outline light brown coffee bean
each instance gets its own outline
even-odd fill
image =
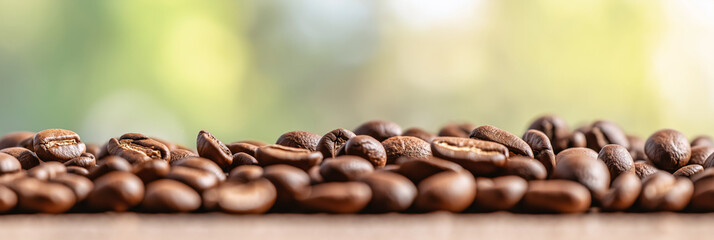
[[[13,209],[17,205],[18,199],[17,194],[14,192],[9,188],[3,185],[0,185],[0,213],[8,212],[9,211]]]
[[[22,169],[21,163],[14,157],[11,155],[4,153],[0,152],[0,175],[8,173],[12,173],[21,171]]]
[[[700,165],[696,164],[691,164],[693,165],[688,165],[683,167],[679,169],[673,173],[673,176],[678,177],[690,177],[703,170],[705,169]]]
[[[85,152],[86,148],[85,144],[80,139],[79,135],[72,131],[61,129],[50,129],[39,132],[33,137],[33,149],[40,159],[44,161],[55,161],[64,162],[79,156]]]
[[[139,133],[128,133],[123,135],[118,139],[114,138],[110,139],[107,145],[107,149],[110,154],[121,157],[133,164],[148,161],[154,159],[161,159],[166,160],[170,159],[170,151],[168,147],[162,143]]]

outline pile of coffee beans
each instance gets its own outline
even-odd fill
[[[292,131],[279,136],[274,144],[246,140],[225,144],[207,131],[199,131],[195,150],[172,142],[138,133],[126,133],[101,145],[84,143],[74,131],[52,128],[39,132],[13,132],[0,137],[0,213],[42,213],[126,211],[147,212],[201,212],[218,211],[242,214],[257,214],[269,212],[306,213],[364,213],[448,211],[453,212],[475,212],[508,211],[524,213],[571,213],[601,211],[671,211],[714,212],[714,140],[707,136],[697,136],[690,142],[684,134],[672,129],[659,130],[645,140],[627,134],[612,121],[599,121],[571,130],[562,117],[544,116],[533,121],[521,137],[490,125],[478,126],[466,123],[446,125],[435,134],[420,128],[402,129],[399,125],[386,121],[369,121],[351,131],[340,127],[323,135],[302,131]]]

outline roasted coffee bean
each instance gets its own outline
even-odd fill
[[[597,153],[590,149],[584,148],[571,148],[560,152],[556,157],[557,164],[552,174],[551,178],[558,179],[572,180],[578,182],[587,187],[590,191],[594,199],[599,199],[607,190],[610,184],[610,176],[607,165],[597,159]]]
[[[647,162],[643,161],[636,161],[635,163],[634,161],[634,166],[636,175],[641,179],[645,179],[644,178],[653,174],[660,170],[658,169],[653,165]]]
[[[40,158],[45,161],[55,161],[64,162],[79,156],[85,152],[86,148],[85,144],[80,139],[79,135],[72,131],[61,129],[50,129],[39,132],[33,137],[33,149]]]
[[[180,182],[173,180],[165,179],[161,179],[152,182],[147,185],[144,199],[142,203],[142,208],[151,212],[189,212],[197,210],[201,205],[201,197],[195,190]]]
[[[460,171],[456,172],[448,171],[433,175],[425,179],[418,184],[418,194],[414,204],[415,208],[421,211],[437,211],[441,210],[453,212],[461,212],[471,205],[476,195],[476,183],[472,174],[466,171]]]
[[[710,154],[710,156],[708,156],[704,164],[703,163],[703,167],[706,168],[704,169],[714,167],[714,154]]]
[[[620,174],[613,180],[609,190],[603,195],[601,202],[603,210],[608,211],[623,211],[628,209],[636,202],[641,190],[641,181],[634,172],[624,172]]]
[[[141,179],[144,184],[147,184],[158,179],[165,178],[168,174],[170,170],[170,166],[168,162],[162,159],[155,159],[135,164],[131,172]]]
[[[285,211],[290,211],[294,210],[298,202],[308,196],[310,191],[310,184],[311,180],[307,173],[300,169],[289,165],[280,164],[278,165],[272,165],[265,168],[263,176],[271,182],[275,187],[277,191],[277,200],[273,209]]]
[[[19,147],[27,148],[28,149],[34,152],[36,152],[36,150],[34,146],[34,135],[33,137],[27,138],[19,143],[18,146]]]
[[[472,206],[475,211],[482,212],[508,210],[514,208],[522,198],[528,189],[528,182],[522,178],[517,176],[501,176],[503,177],[489,178],[476,178],[477,194]]]
[[[65,212],[71,208],[76,202],[76,198],[74,192],[68,187],[62,184],[46,182],[35,178],[21,178],[12,182],[9,186],[17,195],[18,201],[17,208],[22,211],[44,213],[60,213]]]
[[[292,131],[282,134],[278,139],[275,144],[290,147],[306,149],[312,151],[317,151],[318,143],[322,137],[314,133],[303,131]]]
[[[424,179],[438,173],[446,171],[454,171],[454,172],[463,170],[463,167],[455,163],[441,159],[432,157],[428,159],[422,159],[402,158],[398,160],[399,166],[398,172],[406,177],[415,183],[419,183]]]
[[[591,126],[588,132],[585,133],[588,148],[590,148],[598,152],[606,145],[611,144],[617,144],[629,149],[629,142],[625,134],[620,127],[616,124],[612,122],[608,121],[595,121]]]
[[[169,163],[171,163],[179,161],[183,159],[188,158],[198,157],[200,156],[196,153],[192,151],[184,149],[174,149],[176,150],[172,150],[170,154],[171,158],[169,159]]]
[[[513,156],[508,159],[505,165],[503,171],[505,175],[513,175],[521,177],[527,180],[543,180],[547,178],[548,174],[546,168],[538,161],[534,159],[528,157],[522,156]]]
[[[714,211],[714,178],[708,178],[694,183],[694,192],[688,207],[690,210],[700,212],[710,212]]]
[[[343,128],[339,128],[327,133],[320,139],[317,146],[317,150],[321,152],[324,158],[333,158],[339,155],[344,155],[344,146],[348,140],[355,136],[356,136],[353,132]]]
[[[100,146],[94,143],[85,143],[85,153],[90,154],[93,156],[97,156],[101,150]]]
[[[128,133],[123,135],[118,139],[113,138],[109,140],[107,147],[110,154],[121,157],[133,164],[148,161],[154,159],[161,159],[166,160],[170,159],[170,151],[168,147],[159,141],[149,138],[142,134],[136,133]]]
[[[669,173],[663,171],[659,171],[643,179],[642,184],[642,191],[638,201],[638,205],[641,210],[648,211],[680,211],[686,207],[693,194],[694,188],[692,183],[693,182],[686,178],[677,178]]]
[[[242,140],[235,143],[246,143],[254,145],[258,147],[260,147],[269,145],[271,145],[267,143],[262,141],[256,140]]]
[[[683,167],[679,169],[673,173],[673,176],[678,177],[690,177],[697,173],[705,169],[700,165],[696,164],[691,164],[693,165],[688,165]]]
[[[14,156],[4,153],[0,152],[0,175],[2,174],[18,172],[23,169],[19,161]]]
[[[561,118],[557,116],[551,115],[546,115],[534,120],[528,128],[529,129],[533,129],[542,132],[550,139],[554,152],[559,152],[567,148],[570,132],[567,123]]]
[[[544,166],[549,176],[552,172],[553,168],[556,165],[555,160],[555,154],[550,141],[546,135],[538,130],[532,129],[526,132],[522,137],[525,142],[529,145],[533,152],[534,158],[540,162]]]
[[[383,145],[379,141],[374,138],[370,136],[364,135],[357,135],[346,142],[345,146],[345,153],[348,155],[352,155],[361,157],[368,160],[373,166],[378,168],[386,165],[387,161],[387,155]]]
[[[246,165],[242,166],[239,166],[233,169],[230,173],[228,179],[230,181],[244,182],[248,182],[256,180],[262,178],[264,173],[264,169],[262,167],[254,165]]]
[[[80,202],[87,198],[94,186],[93,182],[87,178],[79,175],[73,174],[61,174],[56,177],[49,180],[51,182],[62,184],[70,188],[74,192],[77,202]]]
[[[21,147],[11,147],[0,150],[0,153],[4,153],[12,156],[16,158],[20,162],[22,169],[30,169],[40,164],[42,162],[39,158],[35,153],[28,149]]]
[[[714,178],[714,169],[709,169],[707,168],[691,176],[690,179],[692,182],[696,184],[699,181],[707,179]]]
[[[107,147],[108,143],[104,143],[100,148],[99,153],[95,155],[95,158],[99,160],[104,158],[111,155],[110,154],[108,151]]]
[[[533,153],[529,145],[519,137],[508,132],[500,129],[493,126],[488,125],[484,125],[476,128],[471,133],[470,138],[494,142],[501,144],[507,147],[512,155],[519,155],[528,157],[533,158]]]
[[[396,136],[387,139],[382,142],[384,148],[387,156],[387,163],[391,164],[395,163],[397,159],[401,157],[422,158],[427,158],[431,156],[431,151],[430,144],[423,140],[416,137],[402,136]]]
[[[587,147],[587,142],[586,135],[582,132],[578,131],[574,132],[569,136],[568,141],[567,148],[578,148],[583,147],[581,148]]]
[[[225,174],[221,168],[215,163],[207,159],[199,157],[195,157],[193,158],[186,158],[182,160],[174,162],[172,165],[175,166],[187,167],[206,171],[213,174],[220,181],[224,181],[226,178]]]
[[[69,166],[67,167],[66,168],[66,172],[72,174],[80,175],[81,176],[88,177],[90,171],[85,168],[76,166]]]
[[[301,206],[302,206],[309,211],[335,213],[355,213],[360,211],[366,207],[372,198],[372,192],[370,188],[366,183],[358,182],[329,182],[315,185],[311,187],[310,194],[300,202]]]
[[[476,126],[470,123],[452,123],[454,124],[449,124],[440,129],[439,133],[438,131],[438,136],[445,137],[457,137],[468,138],[471,133],[476,127]]]
[[[453,137],[437,137],[431,142],[432,152],[434,156],[457,163],[477,176],[493,176],[504,166],[506,161],[509,156],[509,150],[504,146],[498,143],[474,139]]]
[[[634,162],[630,153],[626,148],[620,145],[612,144],[603,146],[598,155],[598,159],[606,164],[610,174],[611,178],[615,178],[624,172],[635,172]]]
[[[278,145],[267,145],[259,148],[256,153],[256,158],[261,166],[266,166],[278,164],[285,164],[297,167],[306,171],[310,169],[313,166],[319,165],[322,160],[322,154],[319,152],[314,152],[304,149],[289,147]]]
[[[11,210],[16,206],[18,201],[17,194],[7,187],[3,185],[0,185],[0,213],[2,213],[7,212]]]
[[[216,210],[221,210],[229,213],[248,214],[260,214],[266,212],[272,207],[276,200],[277,193],[275,188],[271,182],[264,178],[246,183],[236,182],[225,182],[218,187],[209,190],[203,193],[203,204],[207,209]]]
[[[529,212],[550,213],[574,213],[585,212],[590,207],[591,201],[591,196],[587,188],[576,182],[565,180],[538,180],[529,182],[528,189],[523,197],[521,203],[524,210]]]
[[[647,158],[646,153],[645,155],[644,148],[645,142],[644,140],[640,138],[635,136],[627,135],[628,143],[629,141],[629,146],[628,150],[634,160],[646,160]]]
[[[687,165],[691,156],[691,148],[687,139],[683,134],[675,130],[665,129],[656,132],[648,138],[645,144],[645,152],[649,160],[660,169],[671,172],[675,171],[683,166]]]
[[[157,141],[164,145],[168,150],[168,152],[170,152],[174,150],[179,149],[178,145],[172,142],[161,138],[155,137],[147,137],[153,140]],[[170,158],[171,157],[167,158],[170,159]]]
[[[210,133],[206,131],[201,130],[198,135],[197,140],[197,148],[199,156],[205,158],[209,159],[213,161],[218,164],[221,168],[225,169],[232,165],[232,154],[225,144],[224,144]]]
[[[87,198],[88,207],[100,211],[109,211],[124,212],[137,205],[143,200],[145,188],[143,183],[140,178],[129,172],[119,171],[114,171],[103,175],[95,180],[93,190]]]
[[[82,167],[88,169],[90,169],[96,166],[96,160],[94,155],[90,153],[83,153],[78,157],[74,158],[64,163],[65,166],[77,166]]]
[[[691,141],[690,145],[693,149],[693,147],[702,146],[714,147],[714,140],[709,136],[705,135],[701,135],[696,137]]]
[[[31,132],[22,131],[20,132],[14,132],[8,133],[0,137],[0,149],[2,149],[12,147],[18,147],[22,141],[26,139],[30,139],[34,137],[35,133]]]
[[[201,192],[216,187],[219,183],[219,181],[215,174],[204,170],[189,167],[179,166],[173,166],[170,171],[166,178],[176,180],[182,182],[187,185],[195,189],[196,191]]]
[[[233,142],[235,143],[228,144],[226,145],[230,151],[230,152],[234,154],[234,155],[238,153],[245,153],[249,155],[254,157],[257,150],[259,146],[248,143],[240,142]]]
[[[696,164],[704,166],[708,157],[714,153],[714,147],[710,146],[697,146],[691,148],[691,156],[689,161],[688,164]]]
[[[61,174],[66,173],[66,167],[62,164],[58,162],[45,162],[27,171],[27,176],[30,177],[42,180],[48,180],[53,178]]]
[[[324,181],[332,182],[333,181],[355,181],[361,177],[374,171],[374,168],[370,162],[360,157],[347,155],[345,156],[340,156],[336,158],[326,159],[320,167],[320,173],[322,176]]]
[[[27,171],[18,171],[20,172],[9,173],[0,175],[0,185],[8,185],[12,183],[14,181],[18,179],[27,177]]]
[[[233,159],[232,168],[233,168],[244,165],[259,165],[259,164],[256,158],[248,154],[243,152],[240,152],[233,155]]]
[[[91,169],[88,175],[89,178],[93,180],[97,178],[110,172],[116,171],[131,172],[132,168],[131,164],[123,158],[116,156],[107,156],[99,161],[98,165]]]
[[[437,136],[430,132],[420,128],[409,128],[403,132],[402,136],[410,136],[419,138],[429,143]],[[470,130],[469,133],[470,135]]]
[[[376,120],[367,122],[359,126],[353,131],[355,135],[367,135],[372,137],[376,139],[380,142],[385,140],[388,138],[402,135],[402,130],[400,126],[395,123],[387,121]]]
[[[385,167],[375,170],[375,172],[389,172],[396,173],[401,175],[399,172],[399,170],[400,166],[396,164],[387,164],[389,165],[385,165]]]
[[[386,172],[373,172],[375,173],[368,174],[359,179],[360,181],[368,184],[372,191],[372,198],[366,209],[368,212],[396,212],[403,211],[410,207],[415,199],[417,194],[417,188],[410,180],[403,176],[396,173]]]

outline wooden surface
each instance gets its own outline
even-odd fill
[[[370,240],[375,239],[566,239],[714,239],[714,214],[651,213],[647,214],[623,213],[598,213],[571,215],[534,215],[503,213],[475,214],[457,214],[441,213],[419,214],[351,215],[332,215],[322,214],[302,215],[298,214],[232,215],[216,213],[182,214],[162,214],[109,213],[105,214],[23,215],[10,215],[0,216],[0,239],[199,239],[210,240],[233,239],[325,239],[335,240],[348,239]]]

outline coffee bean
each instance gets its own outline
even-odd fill
[[[3,185],[0,185],[0,213],[2,213],[7,212],[11,210],[16,206],[18,201],[17,194],[7,187]]]
[[[372,198],[372,191],[367,184],[360,182],[329,182],[315,185],[311,187],[310,194],[299,203],[309,211],[333,213],[355,213],[360,211],[366,207]]]
[[[34,137],[35,133],[31,132],[23,131],[19,132],[11,132],[6,134],[1,137],[0,138],[0,149],[3,149],[12,147],[16,147],[20,146],[20,142],[21,142],[26,139],[30,139]]]
[[[659,171],[643,179],[642,184],[642,191],[638,201],[638,205],[641,210],[648,211],[679,211],[684,209],[687,205],[693,194],[694,189],[692,182],[686,178],[676,178],[669,173],[663,171]]]
[[[107,148],[110,154],[121,157],[133,164],[148,161],[154,159],[161,159],[166,160],[170,159],[170,149],[160,142],[138,133],[128,133],[123,135],[118,139],[113,138],[108,141]]]
[[[245,153],[249,155],[254,157],[257,150],[259,146],[248,143],[240,142],[233,142],[235,143],[228,144],[226,145],[230,151],[230,152],[234,154],[234,155],[238,153]]]
[[[606,164],[610,174],[611,178],[615,178],[624,172],[635,172],[634,162],[630,153],[626,148],[620,145],[612,144],[603,146],[599,153],[598,159]]]
[[[67,167],[66,168],[66,172],[72,174],[80,175],[81,176],[88,177],[90,171],[85,168],[77,166],[69,166]]]
[[[234,182],[226,182],[215,188],[209,190],[203,193],[203,204],[207,209],[220,210],[230,213],[247,214],[258,214],[266,212],[272,207],[276,200],[277,193],[275,188],[271,182],[264,178],[246,183]]]
[[[2,153],[8,154],[16,158],[20,162],[22,169],[30,169],[40,164],[42,162],[39,158],[35,153],[28,149],[21,147],[11,147],[0,150],[1,154]]]
[[[556,165],[555,160],[555,154],[550,141],[544,133],[537,130],[532,129],[528,131],[523,135],[522,139],[529,145],[533,152],[534,158],[540,162],[544,166],[546,170],[548,175],[550,175],[554,166]]]
[[[9,185],[16,180],[22,178],[28,177],[27,175],[27,171],[18,171],[20,172],[9,173],[0,175],[0,185]]]
[[[425,179],[418,184],[418,194],[413,206],[420,211],[437,211],[441,210],[453,212],[460,212],[464,210],[472,204],[476,195],[476,183],[472,174],[466,171],[460,171],[456,172],[448,171],[433,175]]]
[[[322,137],[314,133],[303,131],[292,131],[282,134],[278,139],[275,144],[290,147],[306,149],[312,151],[317,151],[318,143]]]
[[[597,159],[597,153],[590,149],[584,148],[570,148],[559,153],[556,157],[557,164],[553,172],[552,179],[562,179],[576,181],[587,187],[590,191],[594,199],[599,199],[607,190],[610,184],[610,176],[607,165]]]
[[[440,129],[439,133],[438,131],[438,136],[445,137],[455,137],[468,138],[471,133],[476,127],[476,126],[470,123],[452,123],[454,124],[449,124]]]
[[[687,164],[691,156],[691,148],[687,139],[683,134],[675,130],[665,129],[656,132],[648,138],[645,144],[645,152],[648,158],[654,165],[663,170],[673,172],[678,169]]]
[[[365,175],[360,180],[360,181],[368,184],[372,191],[372,198],[366,209],[367,211],[380,213],[387,212],[398,212],[403,211],[410,207],[415,199],[417,194],[417,188],[410,180],[403,176],[396,173],[386,172],[376,172]]]
[[[177,149],[181,149],[178,144],[175,143],[161,138],[155,137],[149,137],[149,138],[159,142],[165,146],[168,150],[168,152],[170,152]],[[170,160],[170,157],[169,158]]]
[[[608,121],[595,121],[591,126],[589,130],[585,134],[587,141],[587,146],[592,149],[598,152],[606,145],[611,144],[617,144],[627,148],[629,147],[629,142],[625,134],[620,127],[616,124],[612,122]]]
[[[62,164],[58,162],[45,162],[27,171],[27,176],[30,177],[42,180],[48,180],[60,175],[66,173],[66,167]]]
[[[310,178],[310,184],[314,185],[316,184],[323,183],[324,181],[321,174],[319,173],[320,169],[320,166],[314,166],[307,171],[308,175]]]
[[[488,125],[484,125],[476,128],[471,133],[470,138],[480,139],[481,140],[495,142],[506,146],[513,155],[518,155],[534,158],[532,150],[528,144],[519,137],[508,132],[500,129],[493,126]]]
[[[49,180],[51,182],[62,184],[68,187],[72,190],[75,195],[77,202],[80,202],[87,198],[94,186],[93,182],[87,178],[79,175],[71,174],[61,174],[56,177]]]
[[[559,152],[567,148],[568,142],[570,135],[570,131],[566,122],[561,118],[557,116],[551,115],[547,115],[538,118],[532,122],[528,129],[533,129],[542,132],[550,139],[554,152]]]
[[[543,180],[547,178],[548,174],[546,168],[538,161],[532,158],[527,157],[523,156],[511,156],[506,163],[503,170],[504,175],[513,175],[518,176],[527,180]]]
[[[524,210],[529,212],[548,213],[574,213],[585,212],[590,207],[591,201],[591,196],[587,188],[576,182],[565,180],[538,180],[529,182],[528,189],[523,197],[521,203]]]
[[[225,144],[224,144],[210,133],[206,131],[201,130],[198,135],[197,140],[197,147],[199,156],[205,158],[209,159],[217,163],[220,167],[225,169],[232,165],[232,154]]]
[[[93,190],[87,198],[88,205],[93,209],[101,211],[109,211],[124,212],[137,205],[143,200],[145,188],[143,183],[140,178],[129,172],[119,171],[114,171],[103,175],[95,180]]]
[[[146,187],[145,197],[142,203],[143,210],[144,209],[151,212],[191,212],[197,210],[201,205],[201,196],[194,190],[188,186],[178,181],[166,179],[161,179],[149,183]]]
[[[108,143],[108,142],[104,144],[100,147],[99,153],[95,155],[95,158],[99,160],[111,155],[108,151],[107,147]]]
[[[346,142],[345,146],[345,153],[348,155],[352,155],[361,157],[368,160],[373,166],[378,168],[386,165],[387,161],[387,155],[383,145],[379,141],[374,138],[370,136],[364,135],[357,135]]]
[[[586,136],[583,132],[575,131],[577,132],[574,132],[569,136],[568,141],[567,148],[581,148],[587,147],[587,143]]]
[[[94,143],[85,143],[85,152],[86,154],[90,154],[93,156],[97,156],[101,150],[99,145],[98,145]]]
[[[33,137],[33,148],[37,155],[44,161],[55,161],[64,162],[79,156],[84,153],[86,148],[85,144],[81,142],[79,135],[72,131],[61,129],[50,129],[39,132]]]
[[[402,136],[410,136],[419,138],[427,142],[427,143],[431,143],[431,141],[437,136],[432,133],[423,129],[419,128],[409,128],[403,132]],[[470,135],[470,130],[469,133]]]
[[[714,147],[710,146],[697,146],[691,148],[691,156],[689,161],[688,164],[696,164],[704,166],[706,163],[708,157],[714,153]]]
[[[165,178],[168,174],[170,170],[170,166],[166,160],[160,159],[155,159],[135,164],[131,172],[141,179],[144,184],[147,184],[158,179]]]
[[[714,167],[714,154],[710,154],[705,161],[703,165],[704,168],[709,168]]]
[[[702,135],[695,137],[691,142],[690,144],[692,148],[695,147],[699,146],[703,146],[714,147],[714,140],[709,136],[705,135]]]
[[[395,123],[387,121],[370,121],[363,124],[358,127],[353,131],[355,135],[367,135],[372,137],[376,139],[380,142],[385,140],[388,138],[402,135],[402,130],[400,126]]]
[[[644,140],[640,138],[635,136],[627,135],[628,143],[629,141],[629,146],[628,150],[634,160],[646,160],[647,158],[646,153],[645,155],[644,148],[645,142]]]
[[[339,155],[344,155],[344,146],[348,140],[355,136],[356,136],[353,132],[342,128],[338,128],[327,133],[323,136],[320,139],[317,146],[317,150],[321,152],[324,158],[333,158]]]
[[[107,156],[99,161],[98,165],[93,168],[89,171],[88,177],[93,180],[97,178],[110,172],[116,171],[131,172],[132,168],[131,164],[123,158],[116,156]]]
[[[387,163],[391,164],[395,163],[398,158],[402,157],[423,158],[427,158],[432,155],[431,152],[430,144],[425,141],[415,137],[403,136],[396,136],[387,139],[382,142],[384,148],[387,156]]]
[[[396,164],[387,164],[389,165],[385,165],[385,167],[375,170],[375,172],[389,172],[396,173],[401,175],[399,172],[399,170],[400,166]]]
[[[263,176],[271,182],[275,187],[277,191],[277,200],[274,206],[274,209],[284,211],[291,211],[295,210],[298,202],[308,196],[310,191],[310,184],[311,180],[307,173],[300,169],[289,165],[280,164],[278,165],[273,165],[266,167]]]
[[[360,157],[354,156],[349,156],[340,156],[336,158],[328,159],[320,166],[320,173],[322,176],[324,181],[332,182],[333,181],[355,181],[361,177],[374,171],[374,168],[370,162]]]
[[[82,167],[88,169],[90,169],[96,166],[96,160],[94,155],[90,153],[83,153],[78,157],[74,158],[64,163],[65,166],[77,166]]]
[[[76,201],[75,195],[71,189],[62,184],[46,182],[35,178],[21,178],[12,182],[12,184],[8,186],[17,194],[18,202],[17,206],[19,210],[28,212],[49,213],[60,213],[68,211],[75,203]]]
[[[462,171],[463,167],[455,163],[441,159],[436,158],[432,158],[426,159],[422,159],[402,158],[398,160],[399,166],[398,172],[406,177],[415,183],[419,183],[424,179],[438,173],[446,171]]]
[[[213,174],[220,181],[224,181],[226,178],[226,176],[222,169],[215,163],[206,158],[196,157],[191,158],[187,158],[177,161],[172,164],[174,166],[178,166],[192,168],[206,171]]]
[[[9,173],[18,172],[23,169],[19,161],[14,156],[4,153],[0,152],[0,175],[3,174]]]
[[[661,171],[655,167],[655,166],[647,162],[643,161],[636,161],[635,163],[634,161],[634,166],[636,175],[641,179],[645,179],[644,178],[653,174],[659,171]]]
[[[231,167],[233,168],[244,165],[259,165],[259,164],[256,158],[248,154],[243,152],[240,152],[233,155],[233,162]]]
[[[673,173],[673,176],[678,177],[690,177],[704,169],[701,165],[695,164],[691,164],[693,165],[688,165],[683,167],[679,169]]]
[[[21,147],[26,148],[34,152],[36,152],[37,151],[34,146],[34,134],[33,137],[27,138],[26,139],[21,141],[18,145],[18,147]]]
[[[528,188],[528,182],[522,178],[517,176],[501,176],[503,177],[489,178],[476,178],[477,193],[472,208],[479,212],[497,211],[510,210],[516,206],[525,194]]]
[[[477,176],[493,176],[504,166],[509,154],[509,150],[504,146],[498,143],[474,139],[453,137],[437,137],[431,142],[432,152],[434,156],[457,163]]]
[[[170,156],[169,163],[171,163],[179,161],[183,159],[188,158],[198,157],[200,156],[196,153],[192,151],[183,149],[176,149],[171,151]]]
[[[242,140],[235,143],[246,143],[260,147],[269,145],[271,145],[267,143],[262,141],[256,140]]]
[[[714,178],[714,169],[711,169],[707,168],[691,176],[690,179],[692,182],[696,184],[699,181],[707,179]]]
[[[623,211],[629,209],[636,201],[641,190],[641,179],[633,172],[623,172],[613,179],[610,189],[603,195],[601,202],[603,210],[608,211]]]
[[[694,183],[694,192],[688,207],[690,210],[698,212],[710,212],[714,211],[714,178],[708,178]]]
[[[210,172],[204,170],[193,168],[181,166],[173,166],[170,171],[166,178],[176,180],[181,182],[195,189],[196,191],[201,192],[215,187],[219,184],[219,180],[217,179],[216,175]]]
[[[230,173],[228,179],[230,181],[244,182],[248,182],[256,180],[262,178],[264,173],[264,169],[262,167],[254,165],[246,165],[242,166],[239,166],[233,169]]]
[[[278,145],[267,145],[259,148],[256,153],[256,158],[261,166],[266,166],[278,164],[285,164],[300,168],[306,171],[313,166],[319,165],[322,160],[322,154],[319,152],[312,152],[305,149],[289,147]]]

